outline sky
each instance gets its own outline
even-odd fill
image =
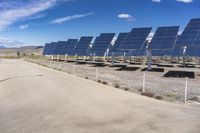
[[[64,41],[70,38],[78,39],[82,36],[97,36],[101,33],[112,32],[116,33],[116,37],[121,32],[129,32],[132,28],[147,27],[153,27],[152,33],[154,33],[157,27],[166,26],[174,26],[178,25],[181,26],[180,31],[183,31],[190,19],[195,18],[200,18],[200,0],[0,0],[0,45],[3,45],[7,47],[14,47],[34,45],[36,46],[41,45],[45,45],[45,43],[59,41]]]

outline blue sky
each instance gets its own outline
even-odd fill
[[[153,27],[153,33],[158,26],[168,26],[181,25],[181,32],[191,18],[200,18],[200,0],[0,0],[0,44],[10,47],[32,45],[43,45],[47,42],[66,40],[69,38],[79,38],[84,35],[98,36],[102,32],[115,32],[117,36],[119,32],[127,32],[136,27]]]

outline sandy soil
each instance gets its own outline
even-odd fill
[[[143,73],[142,69],[146,67],[146,65],[128,65],[129,70],[131,71],[124,70],[119,67],[108,67],[110,66],[96,67],[95,65],[89,64],[82,64],[82,65],[74,63],[68,63],[48,60],[38,59],[28,59],[28,60],[54,69],[73,74],[74,75],[84,78],[88,78],[92,80],[94,80],[98,79],[98,80],[107,82],[107,84],[114,87],[118,84],[120,89],[128,88],[129,90],[130,91],[136,93],[140,93],[139,90],[141,90],[143,86]],[[200,96],[200,69],[198,68],[184,68],[174,67],[172,68],[164,68],[165,72],[145,72],[145,90],[148,91],[155,93],[156,95],[160,95],[171,101],[176,101],[183,102],[184,100],[185,87],[186,79],[184,78],[167,78],[162,76],[170,70],[194,71],[196,75],[195,79],[188,79],[188,99],[194,98]],[[156,66],[152,67],[156,68]]]
[[[107,86],[88,80],[79,78],[74,76],[20,60],[0,60],[0,132],[5,133],[170,133],[200,133],[200,113],[200,109],[199,105],[183,104],[178,104],[170,103],[149,98]]]

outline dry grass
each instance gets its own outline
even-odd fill
[[[116,88],[120,88],[120,83],[117,81],[114,82],[114,87]]]
[[[124,88],[125,91],[129,91],[131,89],[127,87]]]
[[[149,97],[154,97],[155,94],[151,92],[142,92],[141,95]]]
[[[158,95],[154,97],[156,98],[154,99],[162,100],[163,98],[164,97]]]
[[[105,85],[109,84],[106,82],[108,81],[102,81],[101,83]]]

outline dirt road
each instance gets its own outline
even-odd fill
[[[44,67],[19,60],[0,60],[0,132],[5,133],[200,133],[200,105],[179,104],[169,103],[145,97],[99,84],[92,81],[83,79],[64,73],[52,70]]]

